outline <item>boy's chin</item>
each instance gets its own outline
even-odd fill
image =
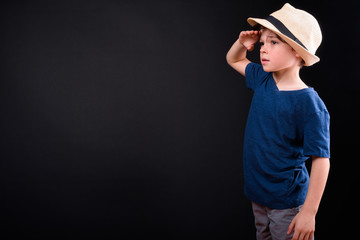
[[[267,72],[273,72],[273,69],[271,67],[264,65],[266,66],[262,65],[264,71]]]

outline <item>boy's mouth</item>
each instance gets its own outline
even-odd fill
[[[269,62],[269,60],[264,58],[262,58],[261,61],[262,64],[265,64]]]

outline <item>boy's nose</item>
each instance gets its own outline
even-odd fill
[[[266,49],[265,45],[262,45],[260,48],[260,53],[267,53],[267,49]]]

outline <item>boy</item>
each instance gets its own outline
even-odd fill
[[[299,75],[300,69],[304,66],[310,66],[319,61],[315,53],[322,40],[321,30],[315,18],[307,12],[295,8],[286,3],[281,9],[273,13],[267,19],[249,18],[248,23],[253,26],[259,26],[261,30],[242,31],[238,39],[232,46],[227,55],[227,63],[245,77],[247,87],[251,89],[254,93],[248,118],[244,140],[244,175],[245,183],[244,190],[245,194],[252,202],[258,239],[276,239],[280,240],[289,239],[313,239],[315,228],[315,218],[326,183],[330,165],[329,161],[330,153],[329,114],[324,104],[314,89],[307,86],[301,79]],[[246,52],[254,49],[255,43],[260,40],[261,47],[260,51],[261,65],[252,63],[246,58]],[[312,159],[310,179],[304,163],[308,158]]]

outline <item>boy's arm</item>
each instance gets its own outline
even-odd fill
[[[260,35],[260,31],[242,31],[240,34],[239,38],[232,46],[228,52],[226,57],[228,64],[244,76],[245,76],[245,71],[247,64],[251,62],[246,58],[246,55],[247,51],[252,51],[254,48],[255,43],[259,40]]]
[[[288,230],[288,234],[291,234],[295,228],[294,234],[292,240],[304,239],[312,239],[315,229],[315,216],[318,210],[319,206],[325,187],[329,171],[330,165],[329,158],[324,158],[312,156],[312,163],[310,177],[308,192],[303,206],[301,210],[295,217],[291,223]]]

